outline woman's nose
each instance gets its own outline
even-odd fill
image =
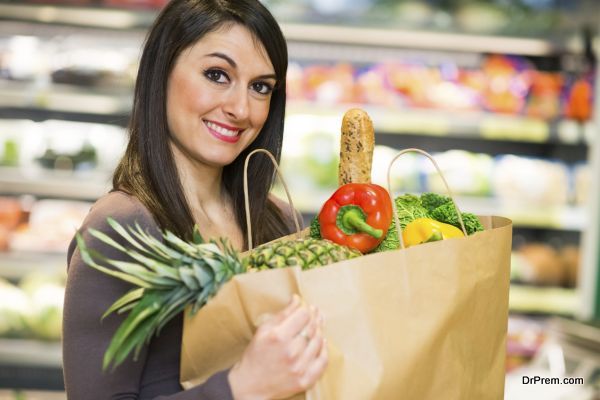
[[[249,102],[248,91],[241,85],[233,88],[227,94],[224,100],[223,109],[225,113],[233,119],[238,120],[243,120],[248,118],[249,114]]]

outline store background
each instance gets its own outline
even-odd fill
[[[342,112],[355,105],[368,110],[375,124],[376,147],[373,181],[385,184],[385,172],[390,159],[400,148],[419,147],[435,154],[464,210],[506,216],[514,220],[514,244],[507,356],[507,399],[600,399],[600,277],[598,260],[600,144],[597,65],[599,49],[600,2],[596,0],[435,0],[425,1],[376,0],[265,0],[280,22],[289,41],[288,108],[282,166],[296,205],[308,223],[337,184],[337,159]],[[111,172],[124,149],[125,133],[138,57],[146,30],[166,0],[116,0],[0,1],[0,399],[64,399],[60,365],[60,320],[64,287],[66,246],[93,201],[108,190]],[[424,160],[408,156],[394,165],[394,188],[399,192],[443,191],[438,178]],[[585,385],[535,386],[522,385],[522,375],[572,376],[585,378]]]

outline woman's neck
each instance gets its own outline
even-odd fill
[[[203,215],[210,215],[210,210],[214,207],[218,206],[222,207],[227,201],[222,189],[222,175],[223,169],[220,167],[215,167],[192,160],[181,152],[181,151],[176,145],[172,144],[171,146],[184,193],[191,209],[194,218],[197,219]]]
[[[223,189],[222,183],[222,175],[223,169],[219,167],[213,167],[195,161],[189,157],[185,156],[177,146],[172,145],[174,157],[185,196],[190,208],[194,222],[200,229],[200,234],[207,240],[221,238],[227,238],[234,247],[239,250],[243,249],[244,241],[242,232],[236,221],[231,200]]]

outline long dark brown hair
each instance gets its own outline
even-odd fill
[[[218,29],[226,24],[239,24],[247,28],[258,42],[264,47],[275,71],[277,84],[271,95],[269,114],[261,132],[250,146],[232,163],[224,167],[221,184],[232,200],[236,219],[244,234],[244,247],[247,247],[247,229],[245,217],[243,189],[243,166],[247,154],[257,148],[267,149],[280,161],[285,111],[286,75],[288,60],[286,43],[278,24],[268,10],[257,0],[172,0],[161,12],[148,33],[141,58],[135,87],[133,109],[129,127],[129,142],[125,153],[115,171],[113,178],[113,189],[125,191],[137,197],[150,211],[162,229],[167,229],[186,239],[190,239],[193,230],[194,220],[184,193],[169,143],[170,139],[166,110],[166,97],[168,80],[178,55],[205,35]],[[251,215],[253,243],[263,243],[289,233],[287,225],[279,208],[267,197],[274,179],[274,168],[266,156],[258,154],[253,157],[249,167],[248,178],[250,183]]]

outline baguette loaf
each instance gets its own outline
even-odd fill
[[[349,183],[371,183],[371,170],[374,145],[374,130],[372,122],[368,114],[362,109],[355,108],[347,111],[344,115],[341,128],[341,138],[339,172],[339,186]]]

